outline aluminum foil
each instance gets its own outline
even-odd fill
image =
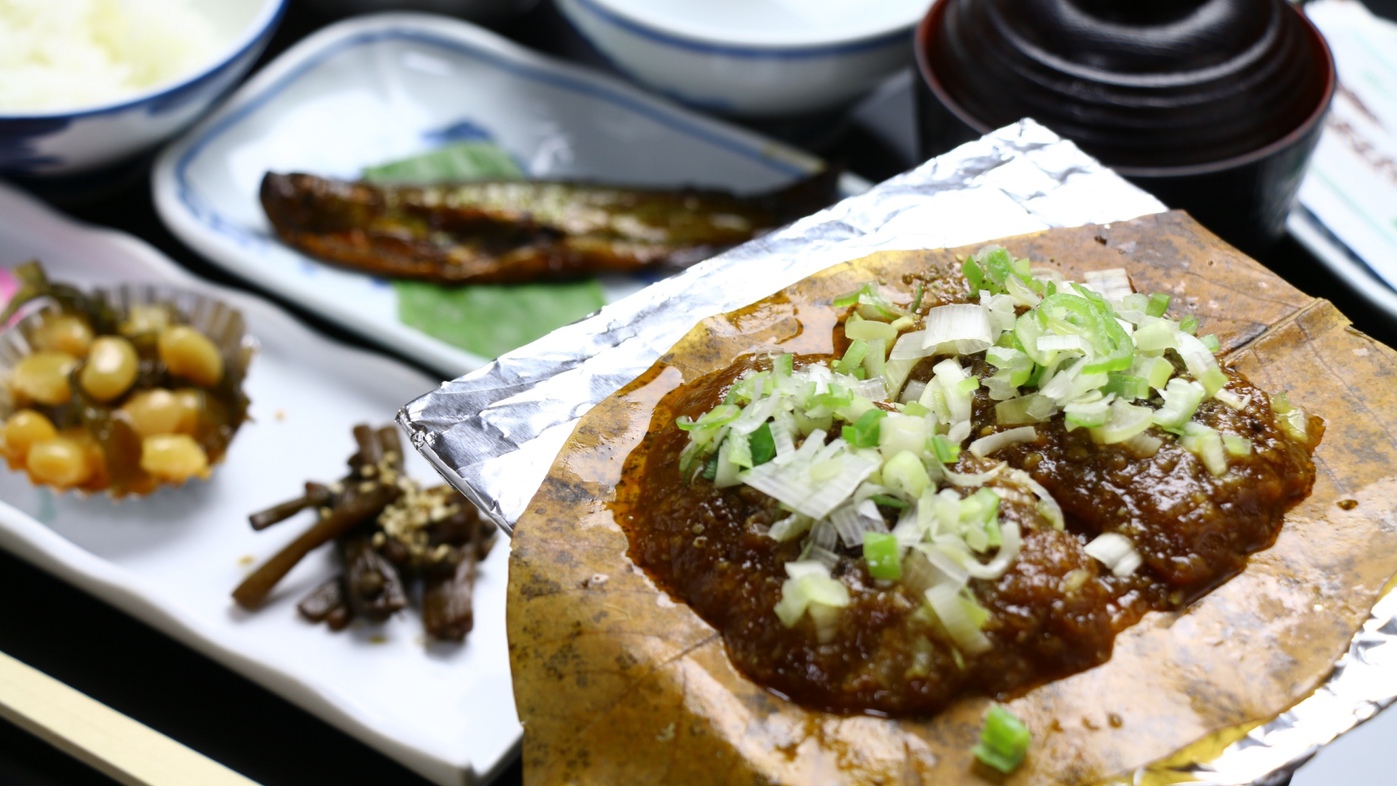
[[[878,251],[953,247],[1051,228],[1125,220],[1165,210],[1164,206],[1041,125],[1026,119],[960,147],[792,225],[735,248],[606,307],[588,318],[560,329],[410,403],[398,416],[415,446],[451,482],[508,531],[523,512],[575,424],[585,412],[642,373],[700,320],[744,306],[829,266]]]
[[[450,482],[509,532],[522,514],[578,420],[589,409],[640,375],[701,319],[742,307],[827,267],[879,251],[956,247],[1050,228],[1122,221],[1165,210],[1165,206],[1036,122],[1027,119],[998,130],[787,227],[733,249],[608,306],[588,318],[558,330],[408,404],[397,416],[415,446]],[[1324,686],[1312,696],[1227,748],[1216,760],[1190,768],[1186,774],[1200,784],[1285,784],[1291,772],[1322,746],[1397,698],[1397,595],[1385,597]]]

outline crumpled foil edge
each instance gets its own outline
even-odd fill
[[[1025,119],[957,148],[833,206],[666,279],[506,355],[407,404],[397,415],[415,448],[451,483],[509,533],[580,418],[595,405],[640,375],[703,318],[737,309],[828,267],[878,251],[955,247],[1052,228],[1128,220],[1166,210],[1165,206],[1033,120]],[[1397,700],[1397,593],[1386,594],[1319,690],[1277,717],[1254,728],[1212,760],[1172,773],[1204,786],[1281,785],[1322,746]],[[1136,782],[1161,773],[1156,766],[1134,773]]]
[[[953,247],[1057,227],[1126,220],[1166,210],[1165,206],[1036,122],[1026,119],[973,141],[799,221],[705,261],[512,352],[406,405],[398,416],[413,444],[445,477],[508,532],[524,510],[577,421],[589,409],[641,374],[703,318],[739,308],[830,266],[879,251]]]

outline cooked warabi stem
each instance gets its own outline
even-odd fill
[[[301,496],[275,505],[249,515],[249,522],[254,530],[260,530],[282,521],[308,508],[323,506],[331,500],[332,495],[328,486],[308,480],[305,485],[305,493]]]
[[[427,575],[423,598],[424,627],[430,635],[441,640],[460,641],[473,629],[472,601],[474,584],[479,568],[478,563],[487,556],[494,542],[496,530],[493,523],[481,517],[474,507],[463,507],[459,513],[443,521],[437,531],[453,542],[455,562],[439,566]]]
[[[376,517],[399,493],[396,487],[376,485],[363,493],[350,493],[308,530],[294,540],[245,579],[233,592],[234,599],[245,608],[255,608],[262,602],[278,582],[310,551],[343,535],[357,525]]]
[[[335,609],[344,607],[345,601],[341,578],[337,576],[319,585],[298,603],[297,608],[302,615],[312,622],[323,622]]]
[[[352,609],[346,604],[342,604],[331,609],[326,615],[324,620],[327,626],[333,631],[339,631],[344,629],[353,621],[354,617]]]
[[[473,627],[473,590],[478,564],[474,548],[457,549],[459,558],[455,565],[428,575],[424,586],[423,601],[423,621],[426,632],[437,639],[461,642]]]
[[[376,428],[361,424],[352,429],[357,448],[348,461],[349,473],[333,485],[306,482],[304,494],[248,516],[253,529],[262,529],[311,507],[320,511],[316,525],[255,572],[233,594],[239,604],[256,607],[294,564],[312,549],[333,539],[342,573],[319,586],[298,604],[298,611],[311,622],[324,622],[335,631],[357,618],[380,623],[408,604],[408,583],[423,580],[423,616],[428,635],[440,640],[461,641],[472,626],[471,600],[474,579],[495,538],[495,526],[456,491],[445,484],[424,489],[404,474],[402,446],[396,425]],[[32,429],[43,434],[41,422]]]
[[[337,545],[344,567],[344,586],[348,603],[356,615],[375,621],[385,620],[394,612],[406,606],[407,601],[401,578],[393,565],[374,549],[371,534],[361,533],[339,539]]]
[[[382,454],[389,463],[390,467],[397,471],[401,471],[403,464],[403,453],[399,434],[396,426],[386,426],[380,428],[377,433],[377,437]]]
[[[715,190],[661,190],[578,183],[530,181],[470,182],[426,187],[386,186],[333,180],[300,173],[265,175],[259,192],[262,205],[280,240],[312,257],[375,274],[453,284],[519,283],[688,265],[829,204],[834,199],[835,172],[826,171],[779,191],[746,197]]]
[[[433,545],[443,543],[455,546],[470,546],[474,551],[476,560],[484,560],[488,555],[496,540],[497,529],[492,521],[480,516],[477,509],[472,506],[462,506],[456,513],[445,518],[435,524],[431,530],[429,542]]]
[[[359,468],[370,467],[376,468],[383,459],[383,448],[378,436],[371,427],[360,423],[353,428],[353,435],[358,446],[358,451],[351,460],[351,465]]]

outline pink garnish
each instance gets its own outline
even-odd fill
[[[3,309],[18,290],[19,286],[18,279],[6,268],[0,268],[0,309]]]

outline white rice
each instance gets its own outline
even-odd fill
[[[182,0],[0,0],[0,113],[47,112],[108,104],[181,78],[209,62],[217,51],[218,37],[209,22]]]

